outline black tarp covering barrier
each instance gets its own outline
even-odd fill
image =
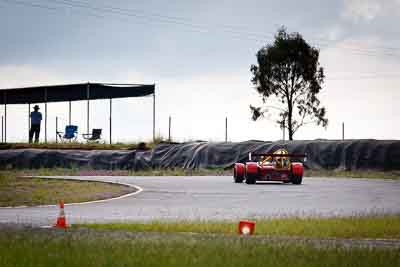
[[[121,98],[130,97],[141,97],[154,94],[155,86],[154,84],[149,85],[137,84],[114,84],[92,83],[82,83],[78,84],[54,85],[48,86],[30,87],[7,89],[0,89],[0,104],[30,104],[48,102],[56,102],[69,101],[103,99]]]
[[[337,141],[315,140],[313,141],[296,141],[283,143],[275,142],[249,141],[237,143],[218,143],[198,142],[178,144],[159,144],[153,150],[145,151],[118,151],[96,150],[92,151],[74,150],[52,150],[30,149],[0,150],[0,169],[15,168],[26,168],[81,167],[99,169],[119,169],[142,170],[152,168],[231,168],[235,162],[246,162],[249,152],[266,153],[271,153],[280,148],[285,148],[291,153],[307,153],[306,169],[358,170],[400,170],[400,141],[382,140],[353,140]]]

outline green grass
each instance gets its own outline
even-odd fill
[[[130,171],[129,170],[128,175],[133,176],[230,176],[234,173],[233,172],[232,170],[226,170],[222,168],[204,169],[205,168],[193,169],[173,168],[171,169],[152,169],[140,171]]]
[[[42,231],[22,230],[24,231],[0,231],[0,266],[66,266],[70,267],[81,266],[139,266],[143,267],[152,266],[161,266],[165,267],[174,266],[266,266],[305,266],[309,267],[318,266],[400,266],[399,249],[383,249],[328,247],[318,247],[305,243],[279,243],[265,242],[251,238],[225,238],[221,237],[207,238],[200,238],[191,236],[177,237],[165,235],[149,238],[145,236],[129,236],[122,233],[117,234],[105,232]]]
[[[139,176],[233,176],[233,169],[215,168],[205,168],[191,169],[177,168],[155,169],[137,170],[139,171],[129,170],[96,170],[84,168],[79,169],[79,168],[74,167],[70,169],[47,169],[45,168],[32,171],[38,173],[48,173],[45,175],[57,175],[62,172],[67,173],[71,173],[71,175],[116,175]],[[326,177],[355,178],[380,179],[391,179],[400,180],[400,171],[374,171],[370,170],[366,171],[358,170],[349,171],[331,170],[305,170],[304,177]]]
[[[65,149],[78,150],[82,149],[87,150],[132,150],[137,149],[139,143],[117,143],[113,144],[99,143],[81,143],[77,142],[57,143],[40,143],[36,144],[20,143],[6,143],[0,144],[0,149],[25,149],[29,148],[40,149]],[[146,148],[150,149],[154,147],[156,143],[151,142],[146,144]]]
[[[219,176],[223,175],[226,176],[233,176],[233,169],[214,168],[204,169],[205,168],[193,169],[173,168],[171,169],[153,169],[138,171],[128,171],[126,175],[137,176],[208,176],[206,175]],[[370,170],[366,171],[360,170],[347,171],[335,170],[305,170],[304,177],[329,177],[352,178],[382,179],[400,179],[400,171],[378,171]]]
[[[50,168],[28,169],[20,169],[8,168],[4,171],[0,171],[0,175],[5,172],[15,176],[86,176],[157,176],[219,176],[223,175],[232,176],[232,170],[226,170],[221,168],[205,169],[185,169],[181,168],[159,169],[154,169],[140,170],[138,171],[122,169],[108,170],[95,169],[82,167],[71,166],[71,168]]]
[[[13,171],[0,171],[0,206],[18,206],[23,205],[30,206],[48,204],[57,204],[62,198],[66,203],[90,201],[109,198],[119,196],[134,191],[134,188],[119,185],[97,182],[74,181],[42,179],[18,178],[17,172]],[[66,173],[59,170],[55,170],[50,173],[53,174],[62,174]],[[39,173],[42,175],[48,175],[50,174],[43,170]]]
[[[400,239],[400,215],[386,215],[384,216],[368,216],[362,217],[358,216],[348,217],[320,218],[287,218],[265,219],[256,220],[256,227],[255,234],[260,235],[283,236],[311,237],[324,238],[375,238]],[[193,222],[189,221],[177,222],[161,222],[155,221],[148,223],[122,223],[100,224],[84,224],[79,226],[88,227],[94,229],[124,230],[138,232],[185,232],[206,233],[237,234],[237,222]]]
[[[214,168],[185,169],[181,168],[155,169],[139,170],[140,171],[118,169],[112,170],[101,170],[82,167],[80,168],[76,166],[72,166],[69,168],[51,168],[29,169],[14,169],[10,168],[6,170],[9,172],[14,172],[18,175],[45,176],[72,175],[94,176],[103,175],[110,176],[114,175],[121,176],[222,176],[220,175],[228,176],[232,176],[233,172],[232,169]],[[400,179],[400,171],[389,171],[385,172],[381,171],[362,171],[358,170],[352,171],[314,170],[305,170],[305,177],[332,177],[355,178],[386,179]]]
[[[349,171],[341,170],[305,170],[305,177],[334,177],[355,178],[359,178],[382,179],[400,179],[400,171],[387,171],[365,170],[353,170]]]
[[[45,143],[27,143],[23,142],[15,143],[0,143],[0,150],[5,149],[25,149],[29,148],[38,149],[61,149],[84,150],[135,150],[139,148],[145,150],[149,149],[153,149],[156,145],[165,142],[169,142],[168,139],[162,136],[156,136],[154,140],[149,141],[135,142],[129,142],[123,143],[119,142],[111,144],[108,143],[108,140],[101,140],[97,143],[91,142],[80,142],[76,141],[68,142],[57,142],[53,141]]]

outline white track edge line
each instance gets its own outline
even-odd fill
[[[77,181],[98,182],[111,184],[122,185],[135,188],[137,191],[112,198],[98,200],[83,202],[69,203],[65,203],[64,206],[79,205],[90,204],[95,203],[99,203],[111,201],[121,199],[135,195],[140,193],[144,191],[144,189],[139,186],[131,184],[123,183],[119,182],[107,181],[92,180],[86,179],[68,179],[67,177],[63,178],[56,178],[36,176],[24,176],[24,178],[33,178],[61,180]],[[55,207],[59,205],[57,204],[51,204],[47,205],[25,206],[16,206],[0,207],[0,211],[2,209],[13,209],[32,208],[36,208]]]

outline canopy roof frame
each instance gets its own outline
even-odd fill
[[[2,141],[7,143],[7,104],[28,104],[29,108],[31,104],[45,103],[45,142],[47,142],[47,103],[56,102],[69,102],[69,123],[71,123],[71,101],[87,100],[87,134],[90,130],[89,127],[90,115],[89,104],[90,100],[101,99],[109,99],[110,103],[110,125],[110,145],[112,141],[111,133],[112,121],[111,107],[113,98],[143,97],[153,95],[153,140],[155,140],[155,84],[134,84],[102,83],[96,83],[86,82],[88,83],[65,84],[15,88],[0,89],[0,104],[4,104],[4,139],[2,134]],[[3,134],[3,124],[2,126],[2,132]]]

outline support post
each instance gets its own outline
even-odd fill
[[[47,88],[45,88],[45,138],[44,142],[47,143]]]
[[[67,125],[71,125],[71,99],[69,102],[69,124]]]
[[[168,139],[170,143],[171,141],[171,116],[169,116],[169,126]]]
[[[342,122],[342,140],[344,140],[344,134],[345,136],[344,130],[345,132],[344,127],[344,122]]]
[[[91,133],[90,132],[90,123],[89,125],[90,113],[89,107],[90,99],[90,84],[88,81],[87,86],[87,134]]]
[[[31,106],[30,108],[30,103],[28,103],[28,144],[29,142],[29,138],[31,126],[31,123],[30,116],[31,118],[30,113]]]
[[[225,121],[225,142],[227,142],[228,134],[228,119],[226,116]]]
[[[1,117],[1,141],[3,144],[4,140],[3,142],[4,134],[4,119],[2,115]]]
[[[7,143],[7,104],[5,104],[5,108],[4,123],[4,143]]]
[[[7,95],[5,90],[4,92],[4,96],[3,94],[4,100],[4,104],[5,102],[4,107],[4,143],[7,143]]]
[[[112,142],[112,98],[110,98],[109,107],[109,111],[110,115],[109,120],[109,142],[111,146]]]
[[[156,139],[155,134],[155,102],[156,104],[155,95],[155,84],[154,86],[153,101],[153,142],[155,142],[155,137]]]
[[[56,115],[56,145],[58,142],[58,118]]]

